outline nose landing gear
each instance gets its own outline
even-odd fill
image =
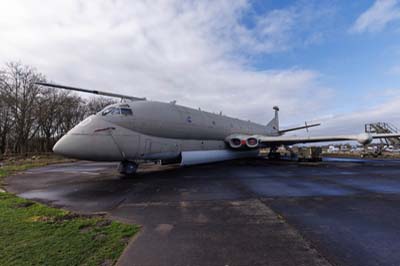
[[[133,176],[134,176],[137,170],[138,166],[138,165],[136,162],[132,161],[122,161],[118,167],[118,169],[119,173],[123,175],[128,177]]]

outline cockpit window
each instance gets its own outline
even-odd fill
[[[117,115],[121,114],[120,108],[113,108],[112,112],[111,110],[111,115]]]
[[[133,113],[131,109],[127,108],[121,108],[121,114],[126,116],[131,115],[133,115]]]
[[[108,107],[110,108],[106,108],[102,113],[103,116],[110,115],[122,115],[120,114],[127,116],[129,115],[130,116],[134,114],[130,108],[124,108],[112,107]]]
[[[102,112],[102,115],[105,116],[109,114],[113,111],[114,107],[110,107],[106,109]]]

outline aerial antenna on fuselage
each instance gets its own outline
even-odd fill
[[[56,84],[41,82],[36,82],[35,84],[44,86],[74,91],[89,93],[99,95],[117,98],[120,98],[121,100],[140,101],[144,101],[147,99],[138,97],[130,96],[119,94],[106,92],[95,90],[91,90],[80,88]]]

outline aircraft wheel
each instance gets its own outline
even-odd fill
[[[128,177],[133,176],[134,176],[137,170],[138,166],[138,164],[132,161],[125,161],[121,162],[118,168],[119,173],[123,175]]]

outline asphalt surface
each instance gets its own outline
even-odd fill
[[[217,164],[182,168],[149,166],[143,166],[135,179],[121,179],[115,171],[116,164],[83,162],[55,165],[31,170],[7,179],[7,189],[21,196],[80,212],[106,212],[112,218],[142,225],[142,230],[130,243],[119,261],[118,265],[361,265],[400,265],[400,161],[332,160],[327,162],[315,163],[269,162],[265,160],[228,162]]]

